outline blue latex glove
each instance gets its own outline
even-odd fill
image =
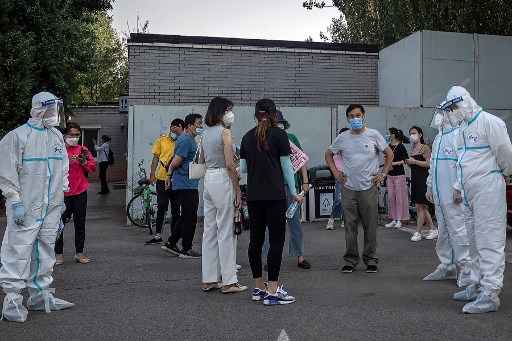
[[[11,204],[11,206],[13,210],[13,215],[14,221],[17,225],[21,225],[20,226],[24,224],[25,210],[23,203],[19,202],[16,202]]]

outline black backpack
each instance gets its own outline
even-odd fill
[[[114,155],[111,148],[109,147],[108,159],[108,163],[109,165],[113,165],[115,160],[114,159]]]
[[[113,165],[114,163],[114,155],[111,148],[110,147],[109,145],[109,150],[107,154],[104,150],[104,152],[107,157],[108,166],[109,165]]]

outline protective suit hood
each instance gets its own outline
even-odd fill
[[[476,114],[482,110],[482,109],[471,96],[469,92],[463,87],[459,86],[454,86],[448,91],[444,105],[445,107],[451,103],[455,103],[460,111],[461,117],[466,122],[470,121]]]
[[[30,114],[32,118],[28,121],[33,125],[40,127],[42,126],[49,127],[54,126],[58,126],[61,120],[60,115],[60,109],[62,105],[62,100],[58,99],[56,96],[49,92],[41,92],[33,96],[32,101],[32,108]]]
[[[32,108],[30,114],[32,118],[37,118],[41,119],[43,115],[46,111],[48,107],[44,104],[52,100],[57,100],[56,96],[49,92],[40,92],[32,97]]]

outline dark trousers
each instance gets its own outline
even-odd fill
[[[286,200],[275,200],[271,201],[252,201],[248,202],[248,206],[250,219],[250,240],[248,254],[253,278],[258,278],[262,277],[262,249],[265,239],[266,226],[268,226],[269,232],[269,249],[267,257],[268,275],[268,281],[278,281],[282,258],[283,246],[284,246],[286,229],[286,220],[285,216],[286,210]]]
[[[180,216],[180,207],[177,201],[176,196],[172,190],[173,188],[165,189],[165,181],[158,180],[156,181],[157,203],[156,230],[156,234],[161,234],[165,218],[168,208],[169,202],[171,205],[171,232],[178,221]]]
[[[376,254],[377,240],[378,198],[378,190],[375,186],[368,190],[362,191],[353,191],[348,189],[343,186],[342,193],[342,201],[344,214],[345,224],[346,251],[344,256],[344,260],[355,267],[359,263],[358,238],[358,227],[361,222],[364,232],[364,242],[363,261],[366,265],[379,263]]]
[[[173,227],[171,224],[171,235],[168,240],[171,245],[176,245],[181,238],[182,242],[182,250],[185,251],[191,250],[197,222],[197,213],[199,201],[198,190],[196,189],[187,189],[185,190],[174,190],[173,193],[175,196],[177,205],[181,213],[178,220]]]
[[[87,204],[87,191],[75,196],[68,196],[64,198],[66,209],[62,216],[63,221],[66,222],[73,216],[75,232],[75,247],[76,253],[83,253],[85,238],[85,227]],[[63,254],[63,236],[64,232],[63,231],[56,241],[55,248],[55,254]]]
[[[101,192],[104,193],[108,193],[109,191],[107,180],[107,170],[109,165],[108,162],[104,161],[99,163],[99,176],[101,184]]]

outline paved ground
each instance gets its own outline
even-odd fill
[[[73,227],[68,225],[65,236],[66,265],[57,268],[55,285],[59,296],[76,303],[75,309],[49,314],[32,312],[24,325],[0,322],[0,340],[319,340],[512,340],[512,293],[504,290],[501,311],[476,317],[461,314],[462,304],[451,301],[448,297],[457,289],[452,282],[422,282],[421,278],[436,266],[433,241],[410,243],[406,232],[384,229],[379,230],[380,273],[371,275],[360,271],[348,275],[339,273],[341,258],[344,249],[344,234],[343,230],[325,231],[320,223],[304,225],[307,255],[314,268],[308,271],[297,269],[294,259],[285,258],[282,277],[291,293],[298,298],[297,303],[287,306],[267,307],[251,302],[247,294],[223,295],[217,292],[207,294],[200,291],[200,260],[180,260],[165,254],[156,246],[143,246],[148,234],[139,228],[125,226],[121,208],[123,194],[119,191],[101,200],[91,193],[87,241],[87,251],[96,261],[87,265],[74,264],[71,260],[73,249]],[[247,255],[248,234],[244,233],[239,244],[239,262],[243,267],[239,277],[242,283],[251,284]],[[509,270],[505,279],[505,290],[512,287],[512,276]],[[199,230],[196,247],[200,247]]]

